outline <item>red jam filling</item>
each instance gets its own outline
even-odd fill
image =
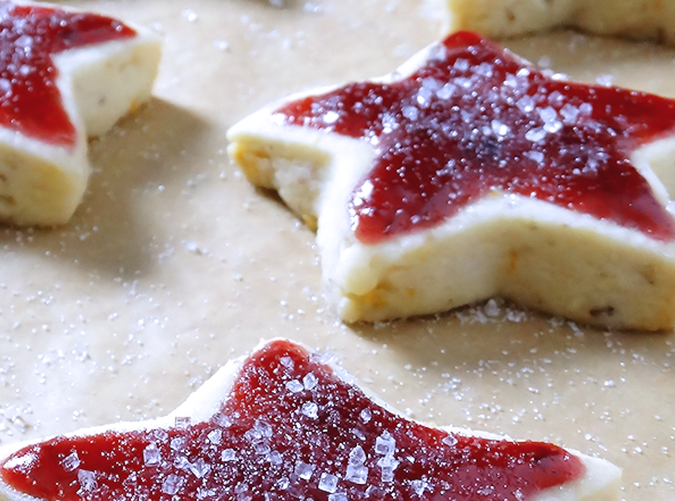
[[[1,1],[0,6],[0,125],[36,139],[55,145],[70,146],[75,144],[77,138],[75,128],[64,109],[60,92],[56,85],[58,73],[53,61],[53,55],[71,49],[113,40],[130,38],[135,35],[135,31],[113,19],[99,15],[68,12],[56,8],[15,5],[8,1]]]
[[[312,96],[286,104],[277,111],[287,123],[307,126],[365,140],[372,144],[376,155],[374,167],[352,192],[349,210],[356,235],[362,242],[373,243],[392,236],[432,227],[495,190],[538,199],[639,230],[662,241],[675,239],[675,222],[655,197],[650,186],[631,163],[630,153],[643,144],[675,132],[675,101],[651,95],[612,87],[592,86],[558,79],[518,60],[510,53],[478,35],[464,32],[452,35],[437,47],[423,67],[404,79],[391,84],[355,83],[322,95]]]
[[[394,499],[452,499],[458,501],[493,499],[519,501],[530,499],[542,490],[574,480],[583,474],[585,468],[578,458],[551,444],[485,439],[452,434],[403,419],[373,403],[358,388],[346,382],[316,356],[287,341],[272,342],[245,361],[232,390],[219,412],[206,422],[190,424],[178,418],[175,427],[122,433],[111,431],[88,437],[58,438],[20,450],[3,462],[0,472],[4,481],[19,491],[41,499],[70,501],[83,500],[268,500],[307,499],[332,501]]]

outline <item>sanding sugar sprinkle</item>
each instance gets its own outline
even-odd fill
[[[81,469],[77,473],[77,478],[80,485],[80,489],[85,492],[94,490],[97,486],[95,472],[87,470]]]
[[[77,469],[81,463],[78,453],[74,451],[63,459],[61,463],[65,471],[73,471]]]
[[[338,477],[329,473],[324,473],[321,474],[320,480],[318,486],[319,489],[325,492],[331,493],[335,493],[337,489],[338,481]]]
[[[297,461],[295,466],[294,473],[298,478],[305,480],[310,480],[315,470],[315,466],[304,462],[300,460]]]
[[[212,499],[254,499],[254,492],[271,492],[285,499],[284,490],[307,497],[320,491],[322,500],[345,501],[354,493],[374,499],[383,499],[390,495],[403,499],[420,499],[448,492],[453,480],[435,475],[444,468],[422,466],[430,457],[452,458],[461,436],[444,434],[428,440],[424,432],[418,435],[417,425],[394,416],[342,381],[337,375],[312,367],[309,371],[300,358],[289,372],[272,365],[267,375],[255,371],[255,383],[240,382],[242,401],[230,400],[210,420],[130,435],[132,441],[141,439],[138,464],[121,473],[115,500],[130,494],[141,499],[146,479],[151,479],[156,497],[191,496],[190,489],[197,489],[193,499],[200,501]],[[88,456],[68,447],[59,465],[78,481],[75,488],[83,499],[99,498],[109,479],[108,471],[91,467]],[[303,388],[295,393],[287,392],[287,385],[292,380]],[[110,437],[112,450],[119,452],[120,444],[116,435]],[[270,393],[263,396],[257,393],[260,383]],[[125,461],[112,458],[116,469]]]
[[[301,410],[302,414],[310,418],[314,418],[314,419],[318,418],[318,409],[319,411],[318,405],[314,402],[306,402],[302,404]]]
[[[161,459],[161,455],[158,447],[156,443],[152,442],[145,448],[143,452],[143,456],[144,464],[147,466],[159,464]]]
[[[297,393],[302,391],[306,388],[305,387],[300,381],[296,380],[292,380],[286,383],[286,388],[292,393]]]

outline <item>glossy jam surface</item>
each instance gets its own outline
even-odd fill
[[[523,64],[508,52],[473,33],[457,33],[438,45],[425,65],[406,78],[391,84],[362,83],[352,84],[323,95],[311,96],[288,104],[277,111],[288,124],[303,125],[370,141],[376,152],[375,166],[352,192],[350,212],[357,237],[364,242],[377,242],[391,236],[431,227],[495,190],[536,198],[639,230],[661,241],[675,238],[675,222],[653,195],[651,187],[630,162],[630,153],[643,143],[675,133],[675,101],[613,87],[591,86],[565,81]]]
[[[58,74],[52,56],[72,48],[77,48],[113,40],[129,38],[135,35],[134,30],[110,18],[93,14],[67,12],[57,8],[15,5],[10,2],[1,1],[0,9],[0,125],[12,129],[25,135],[55,145],[66,146],[76,144],[76,131],[64,108],[60,92],[56,85]]]
[[[526,500],[546,488],[572,480],[583,474],[584,468],[579,459],[552,445],[534,442],[497,441],[454,435],[405,420],[372,403],[359,389],[340,378],[320,358],[289,342],[276,340],[254,354],[245,363],[221,410],[207,422],[192,424],[178,419],[175,427],[123,433],[109,432],[86,438],[59,438],[20,450],[4,462],[0,470],[3,480],[21,491],[40,498],[66,500],[269,500],[306,499],[334,501],[391,499]]]

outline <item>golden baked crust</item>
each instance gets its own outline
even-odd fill
[[[434,0],[436,9],[441,13],[443,33],[461,30],[477,31],[492,37],[507,37],[562,27],[570,27],[597,34],[653,40],[669,44],[675,43],[675,3],[666,1],[640,0]]]
[[[134,34],[130,38],[87,44],[50,55],[59,76],[55,82],[65,112],[75,131],[74,144],[57,144],[5,127],[0,127],[0,220],[19,225],[37,225],[44,226],[64,224],[68,221],[82,200],[90,171],[87,155],[87,138],[103,135],[124,115],[135,110],[149,98],[158,67],[161,49],[159,38],[146,29],[134,26]],[[62,7],[41,3],[40,6],[70,12]],[[22,5],[34,5],[29,2],[21,2]]]
[[[238,422],[236,417],[221,414],[225,404],[232,395],[233,388],[242,375],[241,369],[249,359],[241,357],[231,360],[185,400],[182,404],[167,416],[139,422],[127,422],[79,430],[64,436],[56,437],[55,440],[67,440],[72,437],[77,439],[112,433],[122,433],[138,431],[148,431],[155,441],[150,443],[145,450],[149,451],[153,445],[157,452],[157,443],[170,437],[166,430],[179,427],[178,422],[183,426],[197,426],[204,422],[217,423],[223,427],[215,427],[217,439],[207,444],[217,448],[220,438],[225,436],[227,428],[234,430],[232,434],[240,433],[246,435],[257,429],[247,427],[247,416],[242,416]],[[301,391],[322,404],[322,416],[315,418],[328,421],[333,419],[325,409],[333,409],[338,416],[341,409],[324,404],[320,397],[322,392],[334,390],[336,382],[330,386],[314,376],[314,380],[307,378],[314,373],[305,373],[303,379],[295,379],[289,380],[285,372],[294,370],[292,364],[294,360],[317,355],[290,340],[276,339],[268,342],[262,342],[249,357],[265,357],[265,363],[274,365],[260,369],[258,374],[263,374],[268,368],[282,381],[286,381],[288,396],[273,386],[279,382],[260,376],[258,380],[259,388],[258,398],[262,401],[280,399],[293,400],[291,395]],[[543,488],[533,497],[533,501],[612,501],[618,498],[622,470],[605,460],[591,457],[573,450],[565,450],[567,456],[573,457],[580,462],[583,470],[578,477],[567,481],[560,481],[549,488]],[[166,481],[167,475],[156,465],[162,461],[175,464],[182,459],[198,463],[209,457],[208,447],[196,448],[188,453],[172,443],[170,451],[174,458],[149,453],[150,460],[147,467],[135,461],[133,445],[122,446],[121,455],[130,454],[132,458],[125,462],[131,463],[131,471],[137,468],[139,472],[159,482]],[[72,449],[76,459],[69,470],[57,471],[43,479],[35,474],[35,482],[40,487],[37,492],[51,492],[53,487],[52,483],[65,482],[71,472],[77,471],[77,481],[82,485],[81,489],[90,488],[95,495],[98,488],[94,483],[87,484],[88,479],[108,472],[105,458],[99,463],[94,460],[87,464],[84,454],[82,464],[77,455],[78,448],[75,444]],[[347,429],[344,435],[335,436],[324,430],[335,428],[335,423],[322,426],[307,425],[308,429],[315,431],[317,440],[313,442],[304,436],[305,444],[285,443],[291,450],[291,454],[285,454],[284,458],[292,457],[293,447],[301,447],[310,451],[326,444],[337,443],[346,447],[351,441],[349,435],[355,430]],[[21,470],[31,456],[30,446],[37,444],[39,448],[43,439],[0,447],[0,464],[8,470]],[[18,491],[5,481],[4,476],[0,481],[0,501],[55,501],[50,498],[40,498]],[[227,449],[237,456],[241,455],[243,465],[238,467],[242,475],[224,475],[218,479],[219,485],[223,485],[226,489],[238,484],[249,473],[254,479],[258,471],[246,471],[246,461],[247,451]],[[463,428],[445,426],[440,428],[455,436],[472,436],[492,440],[514,442],[511,438],[485,432],[476,432]],[[197,489],[199,484],[188,484],[190,476],[199,474],[204,486],[214,474],[210,471],[213,464],[206,463],[206,468],[201,468],[194,474],[195,469],[183,468],[184,473],[177,474],[181,480],[186,479],[181,485],[186,485],[186,489]],[[328,377],[337,379],[360,393],[361,389],[345,371],[332,362],[320,363],[330,371]],[[392,424],[408,419],[375,396],[364,391],[366,398],[376,405],[393,414]],[[136,487],[136,491],[127,492],[133,498],[139,495],[139,486],[146,488],[146,484],[133,478],[136,474],[131,474],[124,483],[125,476],[111,481]],[[269,476],[289,471],[288,465],[273,464],[266,467],[267,471],[260,474],[272,483],[278,479]],[[265,424],[265,437],[268,439],[280,433],[279,429],[289,425],[275,420]],[[376,439],[372,435],[376,432],[368,430],[360,439],[363,449],[368,451],[375,450]],[[292,422],[302,422],[299,417],[301,410],[298,408],[284,415]],[[257,440],[251,439],[249,443],[251,448],[266,442],[265,438]],[[93,471],[84,467],[93,464],[100,464],[103,472]],[[197,442],[201,435],[197,432],[191,435],[191,440]],[[367,475],[368,481],[378,474],[372,471]],[[300,384],[300,389],[290,389],[293,382]],[[449,472],[454,472],[452,463],[448,461]],[[107,444],[97,442],[104,452]],[[128,475],[129,471],[122,473],[119,468],[116,475]],[[250,376],[250,372],[244,371],[243,380]],[[255,415],[256,409],[249,407],[248,411]],[[338,418],[336,426],[343,426],[340,421]],[[273,446],[283,441],[276,439]],[[467,486],[467,490],[471,491],[474,486]],[[163,430],[153,435],[153,430]],[[310,482],[317,482],[316,475]],[[303,487],[299,485],[298,490],[302,493]],[[394,442],[392,453],[397,449]],[[359,481],[360,486],[367,481],[364,477],[363,483]],[[292,440],[287,435],[284,441]],[[293,358],[285,354],[290,354],[299,358]],[[341,478],[339,482],[350,482]],[[49,443],[51,439],[47,438],[44,442]],[[431,428],[435,425],[423,424]],[[279,453],[279,463],[283,460]],[[255,398],[249,394],[244,397]],[[488,477],[488,481],[492,481],[493,477]],[[214,436],[212,431],[208,437]],[[202,435],[202,440],[208,440]],[[130,490],[135,487],[126,487]],[[502,453],[508,455],[508,451]]]
[[[533,198],[497,191],[432,228],[396,236],[374,243],[364,243],[354,235],[347,208],[354,188],[372,168],[374,150],[367,142],[330,132],[284,123],[274,113],[286,100],[251,115],[229,129],[230,155],[254,184],[277,191],[286,204],[314,229],[316,223],[326,294],[344,322],[371,322],[441,312],[499,295],[538,310],[584,323],[627,329],[656,330],[671,328],[675,323],[675,243],[651,238],[643,232]],[[653,164],[663,169],[662,158],[672,156],[675,149],[673,140],[661,140],[635,151],[632,160],[649,182],[659,203],[666,204],[671,186],[665,186],[649,167]],[[433,46],[413,58],[399,70],[377,81],[391,82],[415,71],[433,51]],[[295,95],[287,99],[292,102],[304,96]],[[327,89],[319,89],[312,93],[323,94]]]

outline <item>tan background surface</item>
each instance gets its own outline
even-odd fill
[[[69,226],[49,231],[0,229],[0,442],[5,443],[123,419],[135,420],[167,413],[230,357],[245,353],[262,338],[286,336],[338,354],[345,367],[386,400],[416,418],[510,434],[519,438],[547,439],[610,459],[625,469],[625,499],[658,501],[675,498],[674,334],[608,333],[542,317],[501,304],[386,325],[345,327],[324,307],[314,236],[275,199],[254,190],[227,161],[225,132],[232,123],[273,99],[307,87],[384,74],[438,36],[433,23],[416,0],[287,0],[283,10],[263,0],[90,0],[67,4],[105,12],[151,27],[165,36],[165,52],[152,103],[90,146],[94,170],[84,202]],[[586,81],[609,74],[620,84],[675,96],[675,51],[651,45],[592,39],[580,35],[560,34],[508,43],[516,52]]]

